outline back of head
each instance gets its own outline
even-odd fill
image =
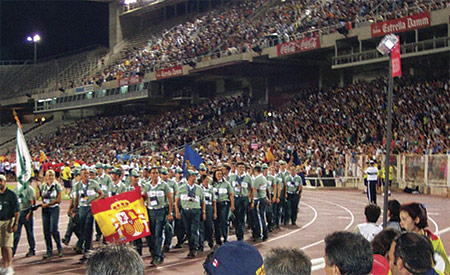
[[[145,275],[145,267],[142,259],[136,251],[131,246],[122,244],[112,244],[103,246],[92,252],[92,254],[88,257],[86,275],[119,275],[123,274],[132,275]]]
[[[403,267],[407,269],[410,273],[415,274],[425,272],[433,267],[435,263],[434,258],[434,250],[431,241],[426,237],[422,235],[415,233],[411,232],[407,232],[400,235],[395,241],[395,248],[393,257],[393,261],[396,266],[400,257],[403,262]]]
[[[375,236],[371,243],[372,244],[373,252],[374,254],[378,254],[384,256],[386,256],[389,251],[390,247],[392,243],[400,234],[400,232],[394,229],[390,228],[386,228]]]
[[[390,213],[390,221],[400,221],[400,216],[399,218],[400,212],[400,208],[401,206],[398,200],[393,199],[388,201],[388,209]]]
[[[302,250],[296,249],[280,248],[276,248],[271,250],[264,260],[264,266],[266,271],[266,275],[307,275],[311,274],[311,260]]]
[[[370,204],[365,207],[365,215],[368,222],[375,223],[377,222],[379,217],[381,213],[381,210],[379,206],[375,204]]]
[[[373,253],[371,245],[362,235],[344,231],[338,231],[326,236],[325,241],[325,255],[327,264],[331,267],[335,265],[339,270],[341,274],[352,275],[359,275],[368,274],[371,272],[373,263]]]

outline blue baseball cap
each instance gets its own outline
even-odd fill
[[[214,275],[217,274],[222,274],[259,275],[265,274],[263,260],[263,258],[258,250],[254,246],[242,241],[235,241],[231,242],[228,242],[219,247],[214,253],[210,261],[203,264],[204,269],[210,274]]]

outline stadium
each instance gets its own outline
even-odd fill
[[[399,217],[399,230],[416,232],[429,237],[436,253],[434,267],[440,274],[450,274],[450,221],[447,217],[450,202],[450,0],[378,0],[360,1],[263,0],[92,0],[72,5],[96,4],[106,42],[100,45],[88,33],[88,27],[80,23],[78,27],[92,43],[63,53],[47,48],[45,34],[34,33],[27,37],[29,49],[33,48],[33,60],[7,60],[13,49],[8,33],[1,32],[0,65],[0,174],[5,175],[5,186],[16,193],[20,206],[19,233],[14,233],[12,273],[5,263],[1,274],[89,274],[91,255],[106,243],[122,242],[133,248],[143,260],[146,274],[201,274],[209,252],[219,251],[234,241],[244,241],[256,247],[264,261],[267,275],[272,273],[268,258],[273,248],[300,249],[309,257],[310,274],[329,274],[330,258],[323,253],[329,244],[325,237],[337,231],[353,232],[359,223],[368,222],[364,206],[376,204],[382,208],[377,224],[385,227],[392,212],[387,201],[398,200],[404,214],[412,201],[421,204],[427,227],[410,231]],[[116,228],[100,216],[108,211],[117,211]],[[8,1],[0,1],[0,14],[7,14]],[[209,274],[244,274],[236,269],[229,271]],[[141,190],[135,203],[131,199],[136,190]],[[119,224],[124,214],[131,224]],[[396,274],[388,256],[387,268]],[[137,238],[137,234],[149,231],[151,235]],[[30,190],[34,201],[23,190]],[[41,50],[49,56],[39,57]]]

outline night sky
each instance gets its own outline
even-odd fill
[[[32,34],[39,32],[41,39],[38,45],[38,59],[52,56],[70,51],[76,50],[97,44],[108,46],[108,3],[77,1],[61,1],[11,0],[0,0],[1,10],[0,20],[1,22],[1,60],[33,60],[33,46],[26,41],[26,37]]]

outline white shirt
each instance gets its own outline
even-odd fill
[[[383,230],[383,227],[374,223],[361,223],[363,224],[358,224],[356,228],[356,231],[362,235],[370,242],[372,241],[377,234]]]
[[[372,166],[371,166],[367,168],[365,172],[367,175],[367,180],[370,181],[377,181],[378,177],[377,179],[378,169],[376,167]]]

